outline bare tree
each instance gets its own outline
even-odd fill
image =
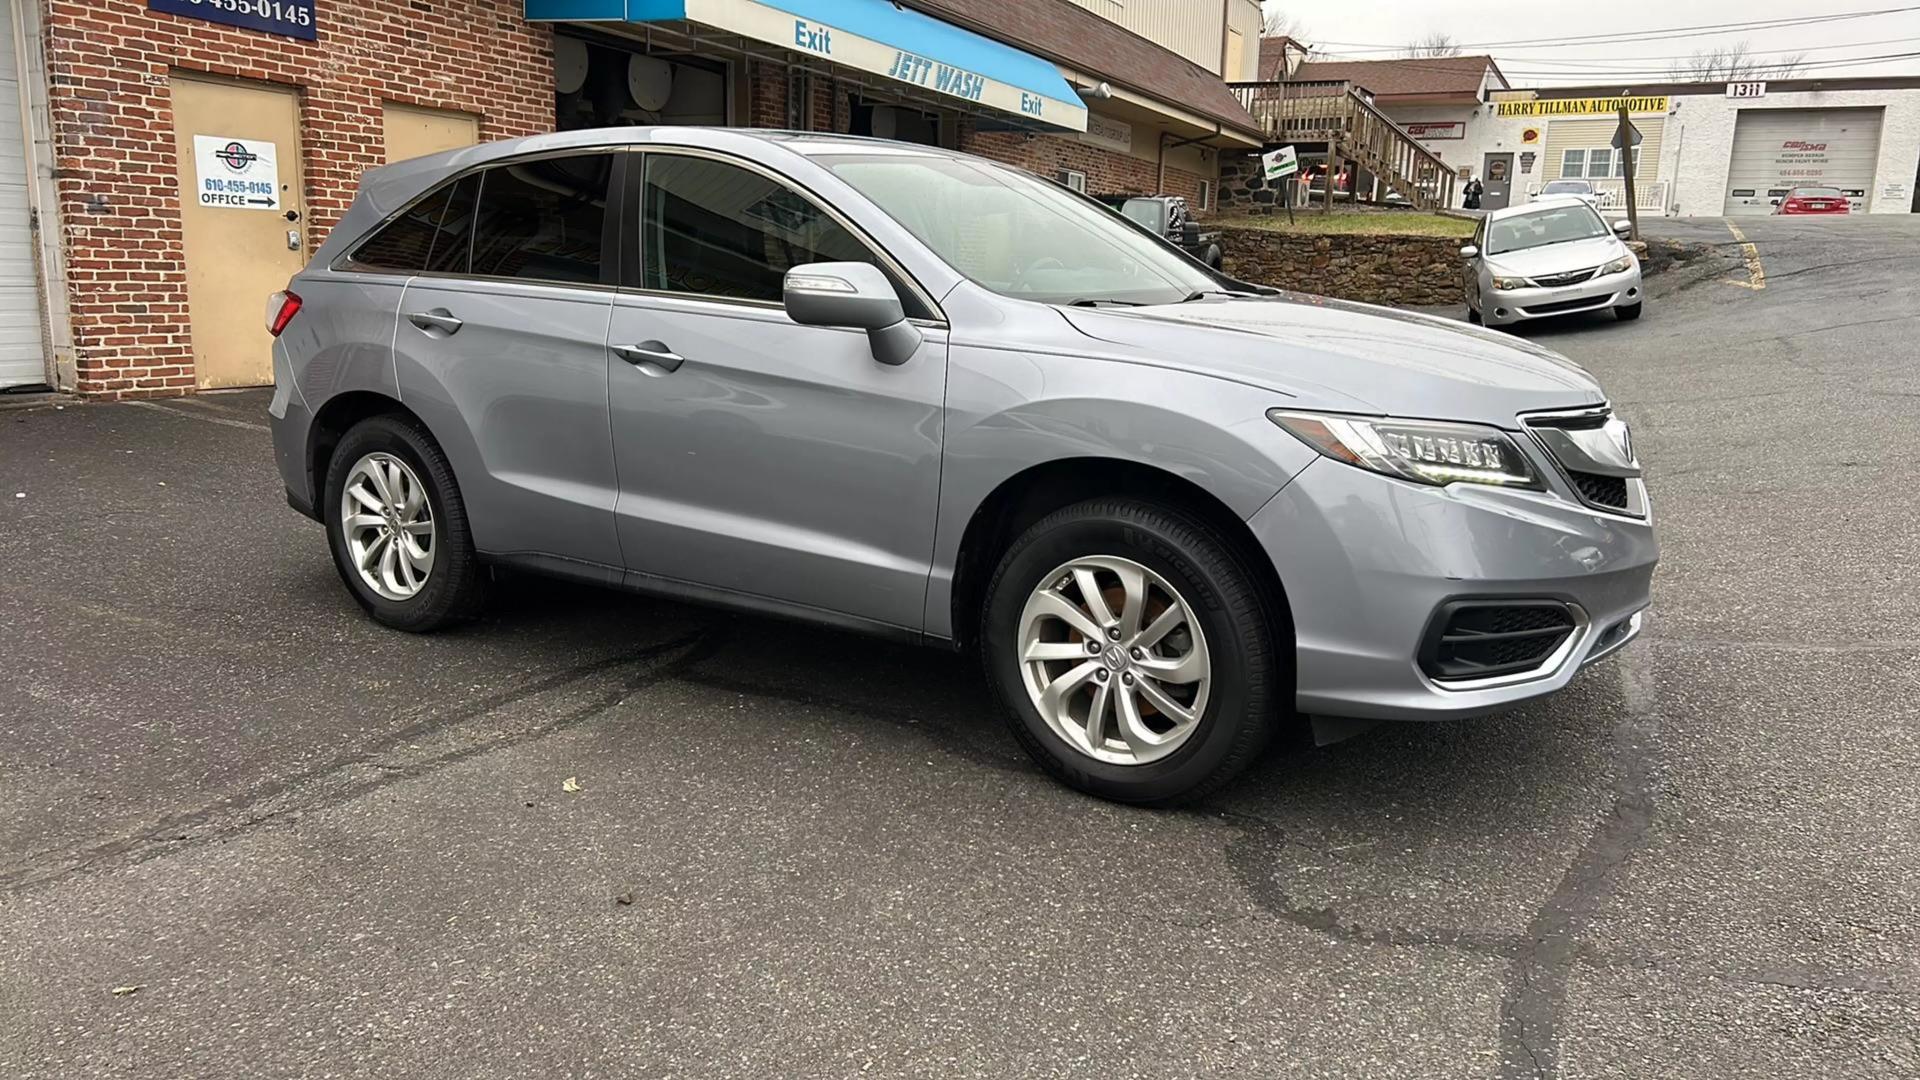
[[[1267,37],[1284,36],[1298,40],[1308,32],[1301,20],[1276,7],[1266,6],[1263,10],[1263,23],[1262,36]]]
[[[1410,41],[1403,51],[1403,55],[1414,58],[1435,58],[1459,56],[1462,52],[1461,46],[1450,34],[1443,32],[1433,32]]]
[[[1789,54],[1773,62],[1753,57],[1749,41],[1743,40],[1730,45],[1695,51],[1690,57],[1671,66],[1670,75],[1677,80],[1707,82],[1789,77],[1803,66],[1806,58],[1804,53]]]

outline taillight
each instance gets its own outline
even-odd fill
[[[278,337],[302,306],[302,300],[298,295],[290,291],[281,291],[273,294],[269,299],[267,307],[267,328],[272,336]]]

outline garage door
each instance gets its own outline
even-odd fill
[[[18,67],[12,32],[12,5],[21,0],[0,0],[0,389],[46,382],[46,374],[28,201],[28,184]]]
[[[1837,187],[1846,192],[1856,212],[1864,210],[1868,193],[1873,187],[1884,109],[1877,108],[1817,110],[1745,109],[1738,113],[1724,213],[1728,215],[1769,214],[1788,188],[1801,185]]]

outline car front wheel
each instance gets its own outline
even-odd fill
[[[1018,741],[1051,775],[1097,796],[1135,804],[1165,805],[1198,799],[1224,785],[1258,756],[1282,712],[1289,682],[1276,646],[1272,603],[1237,547],[1203,519],[1177,507],[1125,499],[1100,499],[1061,509],[1029,528],[1007,551],[988,589],[981,632],[984,664]]]
[[[375,416],[348,430],[330,459],[323,506],[330,546],[341,578],[360,605],[377,621],[402,630],[426,632],[473,615],[483,603],[486,581],[471,540],[463,505],[451,467],[428,434],[397,416]]]

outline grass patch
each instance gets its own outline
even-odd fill
[[[1414,235],[1465,238],[1472,236],[1477,224],[1474,220],[1410,210],[1358,211],[1336,209],[1331,215],[1317,208],[1311,209],[1296,209],[1294,221],[1290,223],[1284,212],[1275,215],[1225,218],[1216,221],[1219,226],[1250,227],[1279,232],[1302,234]]]

